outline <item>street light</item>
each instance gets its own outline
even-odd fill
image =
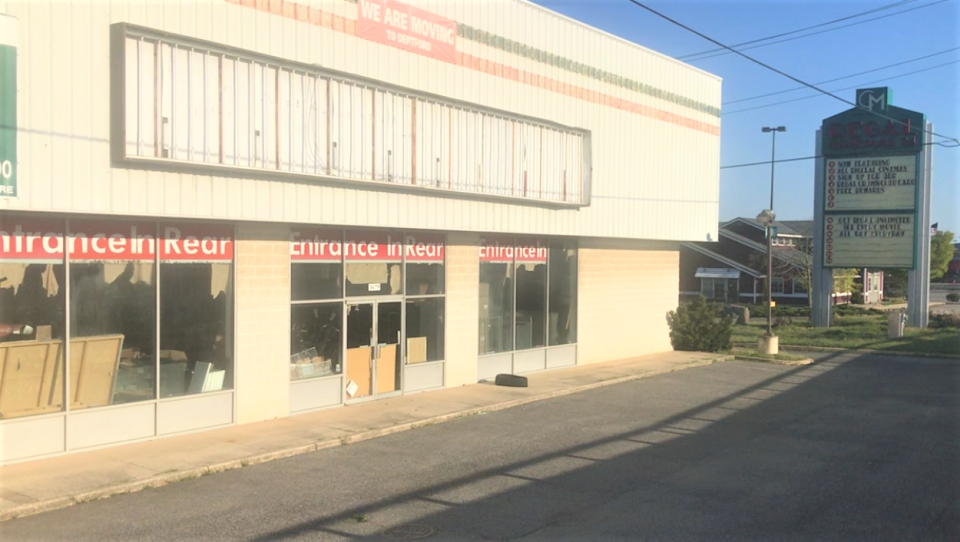
[[[767,336],[772,338],[772,263],[773,259],[772,250],[772,228],[774,224],[775,216],[774,211],[774,182],[775,160],[775,152],[776,132],[786,132],[786,126],[778,126],[774,127],[762,127],[762,133],[772,133],[771,171],[770,184],[770,207],[758,216],[758,221],[766,225],[767,249],[767,255],[768,259],[766,289],[767,291],[767,313],[768,329]]]

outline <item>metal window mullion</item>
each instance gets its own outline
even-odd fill
[[[517,295],[517,280],[519,273],[516,264],[517,263],[516,258],[518,242],[514,238],[513,243],[514,247],[511,266],[512,266],[513,275],[511,279],[513,300],[512,303],[512,310],[511,325],[512,345],[511,352],[516,352],[516,321],[517,309],[516,305]],[[511,353],[511,372],[514,372],[514,357]]]
[[[202,87],[203,93],[203,111],[202,115],[203,123],[203,161],[208,162],[208,144],[207,121],[208,107],[207,109],[208,88],[207,90],[208,81],[207,66],[209,58],[207,53],[205,50],[202,54],[203,62],[203,83]]]
[[[154,330],[155,334],[154,341],[153,361],[155,376],[154,400],[159,400],[160,394],[160,381],[159,360],[161,333],[160,327],[161,317],[161,305],[160,301],[161,297],[160,282],[160,227],[159,223],[155,223],[154,248],[154,285],[155,323]],[[155,418],[154,433],[157,433],[159,426],[159,405],[154,410]]]
[[[288,170],[293,172],[293,148],[294,144],[293,137],[293,99],[292,95],[293,91],[293,79],[295,72],[291,70],[288,76],[288,156]]]
[[[550,244],[548,241],[547,246],[546,277],[545,284],[545,323],[544,327],[545,331],[544,340],[544,346],[549,348],[550,344],[549,338],[550,336],[550,301],[549,296],[550,292],[551,266],[550,249]],[[559,316],[558,318],[558,326],[559,324]]]
[[[248,108],[247,130],[248,134],[248,167],[254,167],[255,142],[254,138],[255,130],[255,123],[254,88],[255,83],[254,78],[255,64],[250,61],[247,72]]]
[[[301,136],[301,154],[300,171],[305,172],[306,170],[305,154],[308,128],[307,112],[306,97],[306,83],[308,75],[305,71],[301,78],[301,114],[300,116],[302,125]]]
[[[267,103],[267,65],[265,62],[262,67],[262,79],[261,112],[261,129],[260,134],[261,156],[261,168],[267,168],[266,141],[266,131],[267,121],[266,117]]]
[[[193,103],[192,88],[192,66],[193,48],[186,49],[187,55],[187,95],[186,99],[187,115],[187,141],[188,145],[187,154],[187,160],[192,162],[192,135],[193,131],[192,120],[192,107]]]
[[[176,149],[176,77],[176,64],[175,59],[177,47],[175,43],[171,43],[171,112],[170,116],[171,138],[171,145],[170,158],[175,159],[177,154]]]
[[[233,161],[234,165],[238,164],[239,151],[238,150],[238,127],[239,123],[238,112],[238,70],[240,62],[238,58],[233,61],[232,72],[233,70],[233,153],[234,154]]]
[[[70,218],[65,218],[63,224],[62,238],[64,273],[64,298],[63,349],[64,369],[61,378],[63,378],[63,386],[62,399],[64,403],[62,411],[66,413],[70,413],[70,373],[71,368],[70,355],[70,343],[72,327],[71,322],[71,298],[72,292],[71,283],[70,254],[68,241],[70,229]],[[69,442],[68,433],[70,424],[65,419],[64,428],[64,449],[69,452]]]
[[[136,114],[137,120],[137,156],[142,156],[142,105],[141,101],[142,97],[142,51],[143,37],[140,37],[137,42],[137,86]]]

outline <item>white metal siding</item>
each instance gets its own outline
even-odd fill
[[[409,53],[322,26],[240,5],[240,0],[157,1],[153,0],[6,1],[7,12],[21,20],[18,57],[19,199],[0,199],[0,209],[318,223],[344,225],[700,241],[717,234],[719,136],[711,133],[585,100],[511,79]],[[579,210],[560,210],[527,205],[362,190],[313,183],[228,177],[110,167],[110,23],[126,22],[354,74],[421,91],[591,131],[591,205]],[[720,79],[520,0],[409,1],[405,2],[453,20],[719,108]],[[469,39],[457,38],[458,52],[715,126],[720,120],[714,115],[539,62]],[[513,166],[505,155],[493,171],[473,171],[471,154],[483,151],[479,142],[463,141],[462,180],[503,183],[517,173],[524,151],[513,147]],[[209,125],[204,139],[202,120],[195,120],[192,131],[183,126],[170,133],[180,153],[203,153],[204,141],[211,143]],[[358,5],[342,0],[296,0],[300,4],[353,21]],[[424,146],[418,170],[447,181],[434,165],[443,138]],[[319,158],[293,146],[281,160],[297,167],[317,168]],[[267,126],[257,159],[276,160],[276,130]],[[358,153],[352,158],[340,156],[334,166],[371,177]],[[191,62],[191,74],[201,78],[205,63],[183,52],[175,62]],[[279,94],[296,94],[301,78],[283,76]],[[352,108],[373,102],[371,90],[357,95]],[[557,134],[524,134],[534,146]],[[249,158],[251,141],[238,140],[238,155]],[[153,135],[156,119],[144,119],[139,130]],[[527,177],[540,181],[540,164],[530,164]],[[262,112],[236,110],[241,123]],[[297,122],[280,130],[303,132],[305,127]],[[451,124],[478,122],[463,114]],[[185,105],[185,87],[172,98]],[[340,137],[360,138],[348,128]],[[557,187],[531,184],[534,189],[553,190]],[[194,101],[202,109],[202,88]],[[230,148],[232,135],[226,133],[224,147]],[[150,135],[139,144],[157,144]],[[479,122],[502,123],[502,119],[487,119]],[[558,169],[560,162],[543,165]],[[276,101],[274,88],[266,91]]]

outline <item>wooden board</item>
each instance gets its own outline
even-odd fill
[[[62,340],[44,341],[20,341],[0,344],[0,418],[9,418],[63,410],[63,375],[64,369]],[[71,409],[111,404],[118,360],[123,340],[122,334],[79,338],[71,341]]]
[[[388,344],[380,347],[380,356],[377,362],[377,393],[386,393],[398,390],[396,381],[397,371],[397,344]]]
[[[71,409],[107,405],[112,403],[117,371],[124,335],[106,335],[80,338],[71,341],[70,357]]]
[[[422,363],[427,361],[427,337],[407,338],[407,363],[410,364]]]
[[[346,385],[351,381],[355,382],[358,387],[357,392],[352,396],[347,397],[351,399],[368,396],[373,393],[371,364],[372,354],[372,348],[368,346],[364,347],[352,348],[347,349],[346,362]]]

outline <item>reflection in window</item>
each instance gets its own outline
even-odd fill
[[[412,263],[408,262],[406,266],[407,278],[407,296],[444,294],[444,267],[443,263]]]
[[[363,296],[394,295],[402,293],[401,272],[401,263],[346,263],[346,296]]]
[[[299,301],[329,299],[337,299],[342,298],[342,279],[343,267],[342,263],[302,263],[298,262],[291,266],[291,284],[292,300]]]
[[[512,263],[486,262],[480,262],[479,305],[479,354],[488,354],[513,351],[513,314],[514,276]]]
[[[0,263],[0,419],[5,419],[59,411],[63,408],[63,358],[62,354],[64,327],[64,268],[63,264],[17,263]]]
[[[70,269],[70,304],[71,366],[70,395],[77,408],[155,399],[155,308],[154,263],[137,261],[72,262]]]
[[[780,294],[784,293],[784,279],[781,277],[773,277],[771,283],[771,292],[775,294],[780,292]]]
[[[408,301],[406,305],[406,319],[407,363],[412,364],[444,360],[444,298],[429,298]]]
[[[160,397],[167,397],[228,389],[232,389],[233,375],[232,269],[229,263],[178,263],[161,263],[160,272]]]
[[[546,312],[546,263],[516,262],[516,269],[516,350],[520,350],[545,346]]]
[[[576,342],[577,267],[577,252],[575,248],[558,243],[551,246],[549,254],[549,290],[549,306],[550,314],[548,339],[550,346],[571,344]]]
[[[297,304],[292,306],[291,321],[291,348],[290,373],[291,381],[339,374],[342,370],[342,359],[341,355],[343,335],[342,331],[343,311],[342,303]]]

